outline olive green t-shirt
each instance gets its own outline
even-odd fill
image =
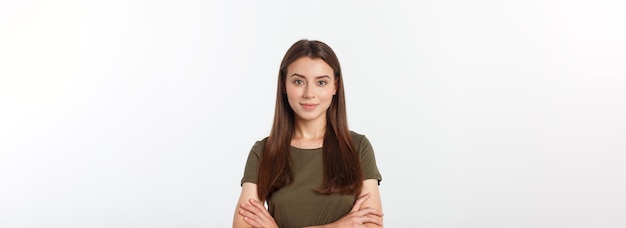
[[[288,185],[273,193],[268,200],[268,209],[280,228],[300,227],[332,223],[347,214],[351,209],[356,199],[353,195],[333,194],[329,195],[319,194],[314,190],[321,186],[323,179],[322,149],[302,149],[291,146],[289,151],[293,162],[294,180]],[[351,131],[353,143],[359,155],[364,179],[375,179],[380,182],[382,178],[377,168],[373,149],[368,139],[363,135]],[[257,183],[259,161],[267,138],[255,143],[249,154],[241,184],[245,182]]]

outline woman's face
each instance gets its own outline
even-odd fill
[[[295,112],[297,120],[302,121],[312,121],[326,118],[326,112],[330,105],[337,88],[334,76],[334,71],[324,60],[317,58],[301,57],[288,66],[285,84],[288,101],[291,107]]]

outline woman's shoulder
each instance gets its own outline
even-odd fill
[[[265,144],[267,141],[269,137],[270,136],[267,136],[263,138],[256,141],[255,144],[255,145],[260,144]]]
[[[365,142],[369,142],[369,141],[365,135],[361,133],[357,132],[353,130],[350,131],[352,142],[353,140],[353,144],[358,146]]]
[[[268,139],[268,136],[256,141],[253,145],[251,150],[253,153],[260,154],[263,152],[265,145]]]

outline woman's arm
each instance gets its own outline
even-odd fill
[[[380,225],[372,223],[366,223],[367,227],[382,227],[383,223],[382,208],[382,203],[378,184],[378,180],[373,179],[369,179],[363,181],[363,187],[361,195],[369,194],[371,196],[362,204],[360,209],[372,208],[376,210],[381,213],[380,220]]]
[[[233,224],[233,228],[249,228],[253,227],[251,226],[244,221],[244,216],[242,216],[240,212],[241,210],[241,205],[247,204],[246,203],[250,200],[248,199],[253,199],[259,202],[259,198],[257,192],[257,185],[253,183],[248,182],[244,182],[246,183],[243,183],[241,192],[237,205],[234,215]]]
[[[325,225],[308,227],[311,228],[322,228],[345,227],[374,227],[378,228],[383,226],[383,220],[382,205],[378,185],[378,181],[374,179],[368,179],[363,182],[363,188],[361,194],[355,203],[351,212],[340,219],[332,223]]]
[[[236,228],[260,227],[267,228],[278,228],[273,218],[265,207],[264,208],[263,202],[260,202],[257,192],[257,185],[253,183],[245,182],[242,186],[242,192],[239,199],[237,208],[235,212],[233,223],[233,227]]]
[[[350,213],[335,222],[321,226],[312,226],[317,228],[348,227],[382,227],[383,221],[382,205],[378,185],[378,181],[374,179],[370,179],[363,182],[363,188],[361,194],[355,203]],[[257,197],[257,184],[245,182],[242,187],[242,191],[235,214],[233,224],[233,228],[246,227],[253,227],[248,223],[256,223],[260,227],[275,227],[274,221]],[[266,222],[270,225],[259,224],[255,222]],[[255,218],[249,219],[243,217],[253,217]]]

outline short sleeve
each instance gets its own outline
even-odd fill
[[[366,136],[354,133],[353,140],[357,146],[357,150],[360,155],[361,163],[361,167],[363,174],[364,180],[371,179],[376,179],[380,185],[382,177],[377,167],[375,156],[372,146]]]
[[[265,140],[261,140],[256,142],[251,149],[251,150],[248,156],[244,171],[243,177],[241,181],[241,186],[245,182],[255,183],[256,184],[258,180],[258,168],[262,151],[265,143]]]

